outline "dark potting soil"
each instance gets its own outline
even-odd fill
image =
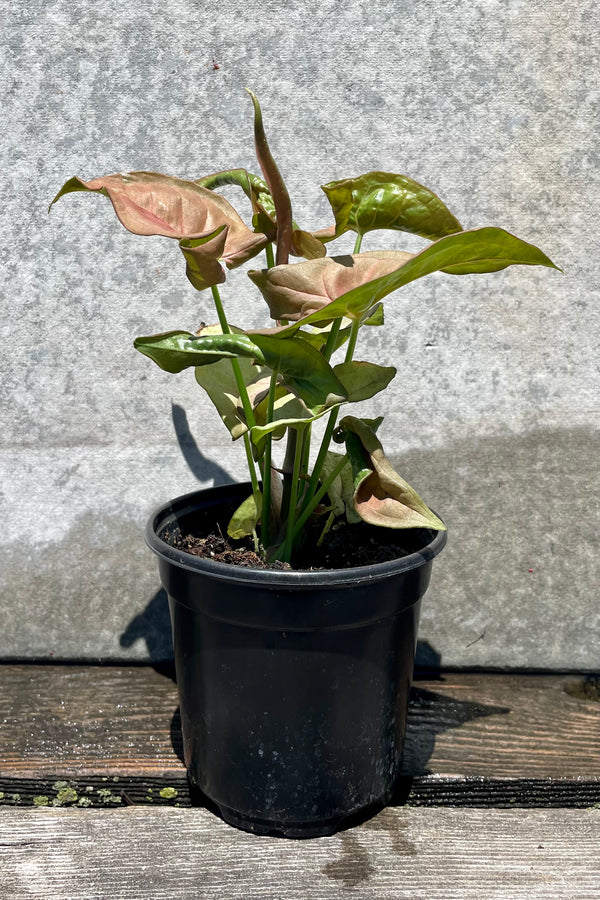
[[[251,540],[234,541],[225,536],[226,528],[219,529],[221,533],[203,534],[195,528],[189,531],[178,528],[167,530],[160,536],[170,545],[190,554],[242,567],[281,570],[309,570],[349,568],[385,562],[405,556],[420,549],[431,539],[431,532],[424,529],[414,529],[399,531],[371,526],[364,523],[350,524],[342,522],[335,525],[327,534],[322,545],[316,546],[322,526],[309,529],[305,545],[297,552],[294,566],[282,562],[266,563],[254,550]]]

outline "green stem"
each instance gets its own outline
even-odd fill
[[[266,261],[267,263],[267,268],[272,268],[275,264],[273,249],[272,243],[268,243],[265,248]]]
[[[295,538],[299,535],[310,516],[333,482],[338,476],[348,461],[348,457],[344,455],[332,470],[314,496],[305,506],[295,524],[293,538]]]
[[[323,351],[323,355],[326,360],[329,361],[334,351],[337,338],[341,324],[341,318],[334,320],[332,325]]]
[[[305,498],[302,512],[304,512],[314,497],[320,477],[321,470],[329,448],[334,430],[336,425],[339,412],[339,408],[335,408],[331,412],[329,416],[316,461],[310,478],[309,485]],[[345,358],[346,363],[351,362],[356,345],[361,322],[356,318],[353,322]]]
[[[252,428],[256,424],[254,415],[242,374],[238,358],[232,358],[231,363],[236,383],[240,396],[248,428]],[[221,329],[223,334],[231,334],[231,330],[227,320],[217,286],[213,285],[211,290]],[[244,437],[246,453],[253,491],[258,490],[258,482],[254,460],[248,434],[246,433]]]
[[[249,429],[252,428],[256,423],[253,411],[242,375],[240,366],[237,358],[232,358],[231,363]],[[221,329],[223,334],[231,334],[231,330],[227,320],[217,286],[213,285],[211,289]]]
[[[295,531],[295,518],[298,499],[299,477],[301,464],[304,439],[304,428],[296,428],[297,438],[295,452],[289,505],[285,539],[282,550],[278,557],[285,562],[290,562]]]
[[[266,550],[270,545],[271,541],[271,468],[272,446],[272,436],[270,432],[266,439],[264,456],[263,477],[262,512],[261,517],[261,535],[263,546]],[[277,378],[277,371],[272,371],[269,389],[266,423],[271,423],[273,419],[275,397]]]
[[[356,318],[352,324],[351,332],[346,350],[345,363],[348,363],[352,361],[360,327],[360,321]]]
[[[250,438],[247,431],[244,435],[244,443],[248,467],[251,480],[253,493],[259,491],[259,486],[251,444]]]
[[[360,251],[361,246],[363,238],[363,235],[360,233],[358,233],[356,238],[354,247],[353,252],[353,254],[358,254]]]

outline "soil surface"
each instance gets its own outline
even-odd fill
[[[370,526],[365,523],[350,524],[343,522],[333,527],[326,536],[322,546],[316,546],[321,530],[320,526],[308,531],[306,543],[298,552],[293,566],[281,562],[267,563],[255,552],[251,541],[235,541],[223,536],[225,529],[220,530],[219,534],[211,533],[207,535],[195,530],[172,528],[161,534],[162,539],[172,546],[190,554],[242,567],[281,570],[318,570],[348,568],[385,562],[405,556],[423,547],[431,538],[431,532],[424,529],[415,529],[398,531]]]

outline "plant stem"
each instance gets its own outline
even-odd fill
[[[345,363],[348,363],[352,361],[360,327],[360,321],[356,318],[352,324],[351,331],[346,351],[345,359]]]
[[[304,499],[302,514],[311,506],[318,484],[323,463],[327,454],[339,412],[339,407],[330,413],[326,427]],[[361,322],[357,318],[353,322],[345,357],[345,363],[351,362],[354,354]],[[340,318],[333,323],[323,353],[324,357],[329,361],[334,349],[341,322]],[[353,253],[356,254],[360,251],[363,235],[359,233],[356,238]]]
[[[263,487],[261,521],[261,534],[262,544],[265,550],[270,546],[271,540],[271,472],[272,450],[272,433],[269,433],[266,438],[263,462]],[[273,420],[275,396],[277,380],[277,372],[273,369],[270,380],[266,420],[266,424],[270,424]],[[273,244],[269,242],[265,248],[266,263],[268,270],[274,266]]]
[[[272,444],[272,436],[270,432],[266,438],[263,469],[263,488],[261,522],[261,537],[263,546],[265,550],[270,546],[271,540],[271,470]],[[268,398],[267,415],[266,421],[269,423],[273,420],[275,396],[277,379],[277,372],[273,371],[271,375]]]
[[[248,467],[252,486],[253,493],[259,491],[259,486],[251,444],[250,438],[247,431],[244,435],[244,443]]]
[[[267,268],[272,268],[275,264],[273,249],[272,243],[268,243],[265,248],[265,257],[266,255]]]
[[[332,470],[312,499],[305,503],[304,508],[295,524],[293,538],[298,536],[312,513],[335,479],[340,473],[348,461],[347,457],[344,455]]]
[[[308,489],[306,493],[302,513],[306,510],[314,497],[318,484],[323,463],[329,448],[334,429],[336,425],[339,412],[339,408],[335,408],[331,412],[329,416],[318,454],[310,479]],[[347,363],[351,362],[356,345],[361,322],[357,319],[353,321],[350,337],[346,351],[345,362]]]
[[[254,415],[242,374],[238,358],[231,358],[232,368],[241,400],[248,428],[252,428],[256,424]],[[221,329],[223,334],[231,334],[231,330],[227,320],[217,286],[213,285],[211,290]],[[247,459],[253,490],[258,490],[258,481],[249,436],[245,432],[244,439]]]
[[[323,355],[326,360],[329,361],[334,351],[337,338],[341,324],[341,317],[333,322],[323,351]]]
[[[295,532],[295,518],[298,499],[299,478],[304,440],[304,428],[295,428],[297,436],[294,458],[293,474],[292,475],[290,497],[286,529],[286,535],[283,547],[278,557],[285,562],[290,562],[293,545],[293,540]]]

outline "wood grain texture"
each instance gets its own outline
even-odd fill
[[[132,808],[107,812],[68,810],[0,810],[0,896],[62,900],[140,900],[143,896],[157,900],[256,900],[337,900],[344,897],[365,900],[561,900],[592,900],[600,893],[600,863],[598,859],[599,810],[582,811],[564,810],[536,811],[389,809],[360,827],[326,838],[302,841],[252,836],[229,827],[203,810]]]
[[[57,776],[83,779],[91,777],[180,778],[183,773],[181,739],[176,686],[170,678],[148,667],[39,666],[0,665],[0,779],[37,779]],[[582,679],[566,676],[534,676],[449,673],[436,680],[415,682],[410,712],[405,753],[406,776],[436,775],[446,778],[545,779],[600,780],[600,707],[592,691],[585,692]]]

